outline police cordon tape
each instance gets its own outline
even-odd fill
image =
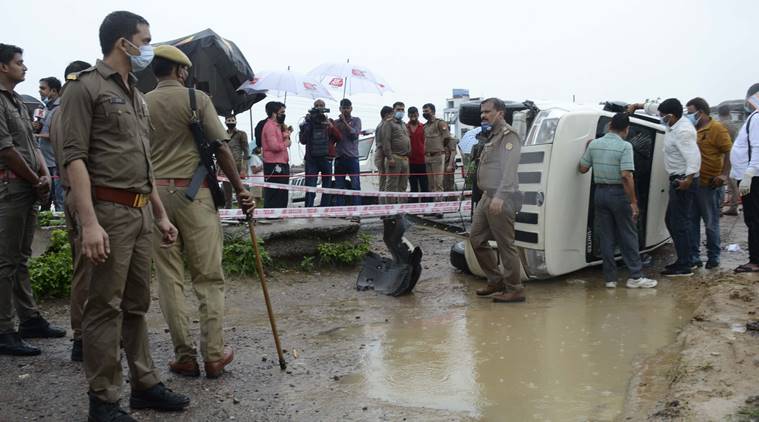
[[[467,212],[471,211],[471,200],[457,201],[422,203],[388,204],[357,206],[349,206],[294,208],[257,208],[254,212],[253,219],[286,219],[309,218],[350,217],[375,217],[390,216],[400,214],[415,214],[419,215]],[[220,219],[227,221],[237,221],[247,219],[241,209],[218,209]],[[53,212],[54,217],[63,217],[63,212]]]
[[[337,217],[378,217],[402,214],[434,214],[467,212],[471,210],[471,201],[458,201],[423,203],[389,204],[357,206],[347,206],[296,208],[273,208],[255,209],[253,219],[314,218]],[[245,220],[245,216],[240,209],[220,209],[219,214],[222,220]]]
[[[242,179],[246,185],[253,187],[269,188],[276,189],[303,192],[324,193],[333,195],[356,196],[372,197],[391,198],[434,198],[458,196],[471,196],[472,190],[460,191],[434,192],[398,192],[376,191],[362,191],[347,189],[326,188],[266,182],[251,181],[258,178],[247,177]],[[228,179],[219,176],[218,181],[228,181]]]

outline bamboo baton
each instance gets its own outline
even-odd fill
[[[273,334],[279,361],[279,365],[282,370],[286,370],[286,364],[281,347],[276,325],[276,323],[271,304],[265,279],[262,262],[259,250],[254,227],[254,221],[250,216],[248,219],[248,225],[251,239],[256,259],[256,267],[261,285]]]

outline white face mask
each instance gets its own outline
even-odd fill
[[[129,55],[133,73],[141,71],[145,69],[149,66],[152,61],[154,57],[154,49],[152,45],[148,44],[139,47],[140,54],[136,56]],[[127,40],[128,43],[136,48],[136,46]]]

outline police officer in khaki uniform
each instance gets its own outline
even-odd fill
[[[161,309],[170,331],[177,359],[169,365],[172,372],[187,376],[199,376],[200,372],[186,305],[184,267],[185,258],[191,274],[192,286],[200,306],[201,353],[204,358],[206,376],[213,378],[220,376],[224,367],[233,360],[233,351],[224,349],[223,328],[224,306],[224,277],[222,267],[222,229],[210,189],[201,186],[193,200],[186,196],[192,179],[201,162],[200,157],[190,126],[193,116],[190,103],[189,89],[184,86],[191,63],[188,57],[175,46],[163,45],[156,47],[152,69],[159,82],[156,88],[145,96],[151,115],[151,153],[157,188],[170,220],[179,230],[178,241],[170,248],[161,248],[161,236],[155,235],[154,253]],[[217,155],[219,163],[238,195],[238,201],[244,210],[253,207],[252,197],[240,180],[238,163],[227,142],[222,142]],[[230,134],[224,131],[210,98],[202,92],[195,91],[197,114],[202,124],[206,138],[210,141],[225,141]]]
[[[393,104],[393,118],[384,123],[379,139],[385,158],[384,172],[386,173],[384,191],[391,192],[405,192],[408,185],[409,164],[408,157],[410,153],[410,139],[407,127],[403,122],[403,118],[405,113],[405,105],[401,102],[397,102]],[[399,203],[397,198],[388,198],[384,203]]]
[[[123,345],[130,371],[130,407],[134,409],[181,410],[189,405],[189,398],[171,391],[161,383],[150,354],[145,316],[150,306],[150,261],[154,228],[160,230],[164,246],[168,247],[176,241],[177,231],[167,218],[157,191],[153,189],[153,172],[150,156],[148,108],[143,96],[135,86],[136,78],[131,72],[141,70],[148,66],[153,56],[149,26],[144,18],[129,12],[121,11],[109,14],[100,26],[99,36],[104,58],[69,83],[61,103],[64,162],[74,201],[81,245],[91,277],[82,323],[85,373],[89,384],[89,421],[133,421],[118,405],[122,381],[119,343]]]
[[[247,164],[250,159],[248,137],[247,133],[236,128],[237,121],[235,116],[229,116],[224,120],[227,127],[227,133],[228,145],[234,158],[238,175],[241,177],[247,177],[248,168]],[[232,200],[234,188],[230,182],[222,182],[225,195],[225,208],[232,208]]]
[[[525,300],[524,288],[521,282],[520,263],[514,243],[515,237],[514,221],[517,213],[521,207],[522,199],[519,191],[517,171],[520,158],[521,143],[518,134],[504,121],[505,105],[499,98],[490,98],[483,101],[481,105],[482,131],[480,135],[486,142],[481,153],[477,176],[477,182],[483,194],[474,212],[470,234],[470,240],[479,264],[488,278],[488,286],[476,291],[479,296],[492,296],[495,302],[521,302]],[[496,241],[503,270],[499,268],[497,258],[488,243],[491,239]]]
[[[388,106],[383,106],[380,112],[381,119],[374,132],[375,146],[373,157],[375,167],[378,173],[379,173],[378,180],[379,191],[385,191],[385,173],[384,169],[385,157],[382,150],[382,144],[379,142],[382,136],[381,133],[385,127],[386,122],[393,118],[393,109]]]
[[[84,306],[87,295],[90,273],[87,266],[82,263],[86,259],[81,253],[81,246],[78,240],[78,227],[70,187],[65,169],[62,165],[59,169],[59,182],[64,194],[63,199],[64,213],[72,256],[73,273],[71,281],[70,318],[73,337],[71,356],[72,361],[79,362],[83,361],[82,338],[82,332],[81,328]],[[49,136],[55,155],[56,163],[64,163],[62,126],[61,121],[60,105],[51,111]],[[64,73],[66,82],[61,91],[62,96],[65,91],[69,82],[77,79],[78,73],[90,67],[90,64],[82,61],[75,61],[67,66]]]
[[[433,104],[429,103],[423,106],[422,112],[422,116],[426,121],[424,126],[425,140],[425,158],[429,187],[432,192],[440,192],[444,191],[444,177],[443,173],[453,172],[455,161],[456,140],[450,133],[448,124],[444,121],[435,117],[436,108]]]
[[[34,139],[31,118],[21,98],[14,90],[17,84],[24,81],[27,68],[24,64],[22,48],[0,43],[0,354],[29,356],[41,354],[41,350],[24,342],[21,338],[44,337],[65,337],[65,330],[53,327],[40,315],[33,297],[27,266],[37,219],[38,203],[48,197],[51,184],[47,167]],[[19,331],[14,326],[14,309],[20,321]]]

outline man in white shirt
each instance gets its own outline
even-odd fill
[[[662,275],[670,277],[683,276],[692,276],[696,263],[692,261],[691,243],[698,240],[692,238],[692,216],[695,204],[695,198],[699,185],[699,172],[701,164],[701,157],[697,142],[697,132],[692,123],[683,117],[683,107],[680,101],[673,97],[658,104],[654,102],[643,104],[634,104],[629,107],[630,112],[641,108],[651,115],[658,115],[666,129],[664,141],[664,166],[670,179],[669,200],[665,220],[676,250],[677,261],[665,267]]]
[[[731,151],[730,158],[732,165],[730,176],[738,181],[739,193],[742,197],[744,220],[748,228],[749,262],[736,268],[734,272],[759,272],[759,176],[759,160],[759,114],[748,100],[745,105],[747,113],[750,113],[735,139]],[[747,100],[759,91],[759,84],[754,84],[749,89],[746,96]]]

